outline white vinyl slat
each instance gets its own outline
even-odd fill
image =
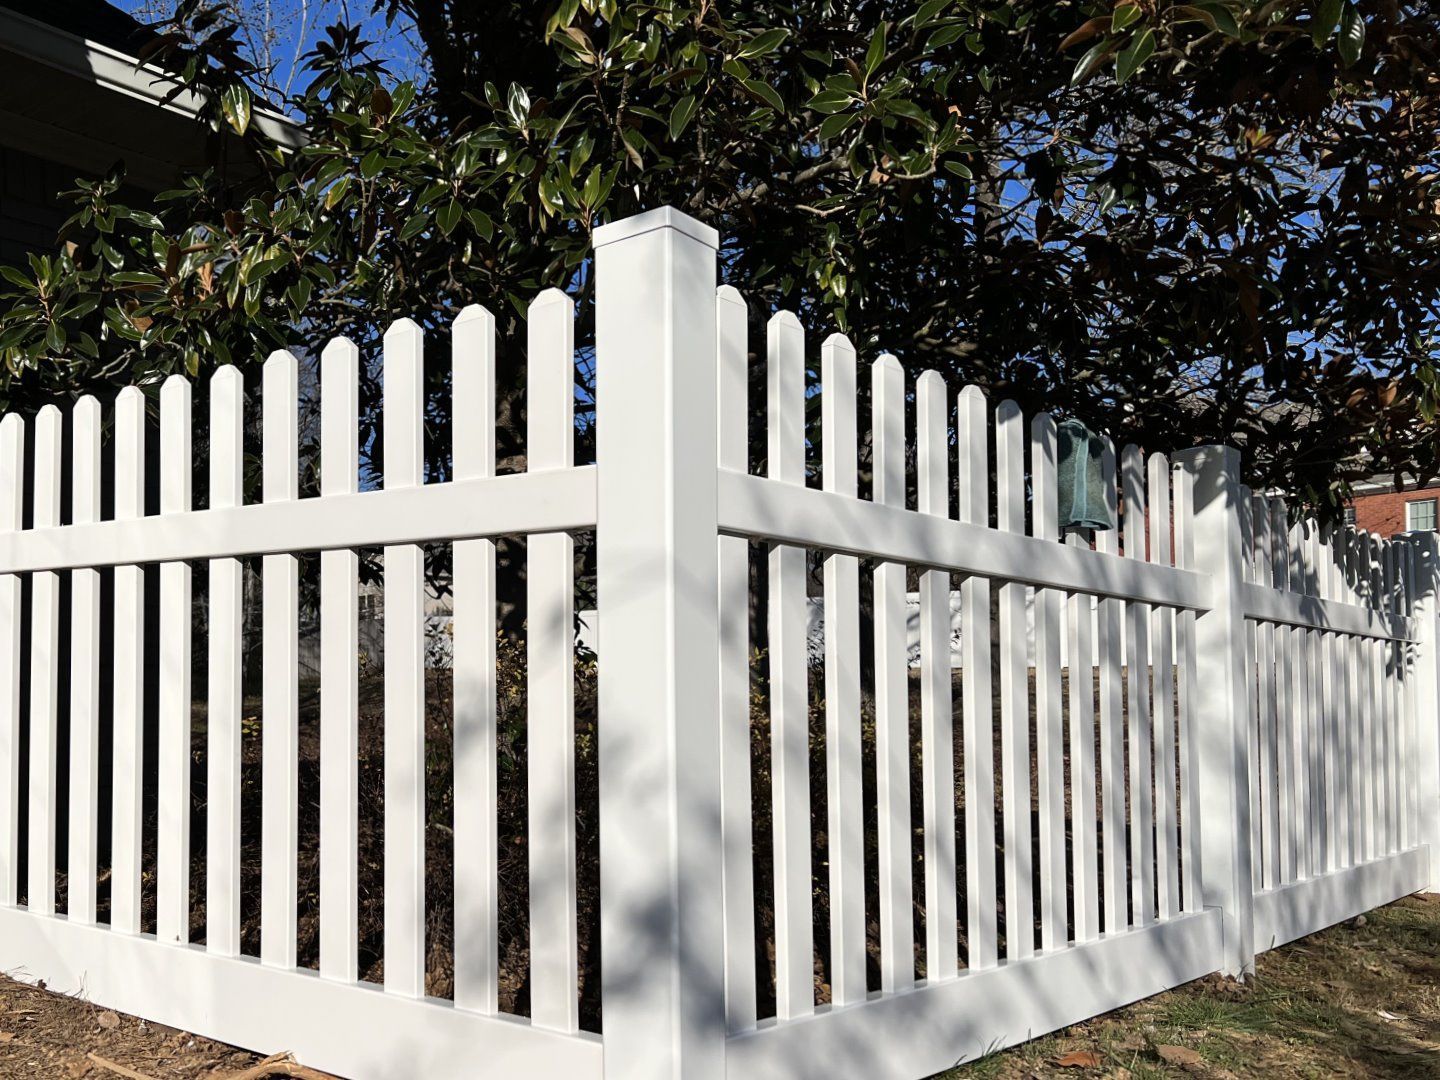
[[[1182,906],[1186,915],[1201,910],[1204,898],[1200,895],[1200,796],[1198,735],[1195,719],[1197,689],[1195,676],[1197,659],[1194,612],[1182,611],[1177,615],[1177,636],[1179,656],[1177,679],[1178,701],[1178,759],[1181,807],[1181,872]],[[1176,564],[1190,570],[1195,564],[1193,524],[1194,516],[1193,477],[1183,466],[1177,463],[1172,468],[1175,514]]]
[[[70,701],[70,748],[67,919],[85,925],[95,923],[99,809],[100,575],[96,569],[78,569],[71,572]],[[95,398],[86,395],[77,400],[72,413],[72,483],[71,522],[81,524],[98,521],[101,508],[101,410]]]
[[[283,968],[295,967],[297,946],[298,853],[298,558],[291,554],[271,554],[262,559],[262,706],[261,727],[262,785],[261,962]],[[281,350],[267,358],[262,375],[262,496],[267,503],[298,499],[298,366],[294,356]]]
[[[1120,933],[1129,925],[1128,904],[1128,875],[1126,841],[1126,793],[1124,739],[1122,626],[1125,601],[1108,597],[1100,602],[1097,623],[1097,659],[1099,682],[1103,868],[1103,929],[1106,934]],[[1102,488],[1109,518],[1117,527],[1096,533],[1096,550],[1110,555],[1118,554],[1120,517],[1118,513],[1117,464],[1113,443],[1104,442],[1101,457]]]
[[[187,944],[189,939],[189,895],[191,782],[192,574],[188,562],[167,562],[160,566],[158,802],[157,875],[157,940],[172,944]],[[165,380],[160,393],[160,510],[162,515],[187,515],[192,509],[192,389],[186,377],[176,374]]]
[[[1128,691],[1131,865],[1131,903],[1134,921],[1142,926],[1155,919],[1155,856],[1153,770],[1154,753],[1150,693],[1150,605],[1131,601],[1127,606],[1126,662]],[[1122,454],[1121,471],[1125,503],[1124,524],[1125,556],[1141,561],[1146,561],[1146,512],[1144,458],[1136,446],[1127,446]]]
[[[723,852],[726,1025],[730,1034],[753,1030],[758,1015],[755,951],[750,659],[750,544],[742,537],[722,536],[718,538],[719,646],[719,694]],[[717,461],[721,467],[747,472],[749,456],[748,312],[744,299],[732,286],[717,289]],[[836,947],[831,989],[837,1003],[855,991],[851,954]],[[837,406],[830,396],[845,373],[843,368],[825,376],[825,422],[827,478],[835,460],[829,448],[834,426],[828,410]],[[853,925],[854,914],[843,907],[851,895],[832,883],[832,936]],[[831,825],[832,875],[843,873],[843,833]],[[854,353],[849,356],[853,470]],[[864,993],[863,899],[862,895],[859,992]],[[826,607],[827,645],[836,636],[838,624]],[[839,708],[839,692],[827,692],[827,709]],[[832,603],[835,593],[826,577],[826,604]],[[827,342],[827,363],[840,356]],[[826,746],[833,755],[838,748],[833,737]],[[832,795],[830,814],[841,811]],[[827,653],[827,677],[834,666]]]
[[[1290,744],[1296,815],[1294,826],[1297,836],[1295,857],[1297,879],[1305,880],[1312,876],[1313,826],[1310,795],[1311,779],[1309,724],[1314,704],[1311,689],[1311,668],[1308,644],[1308,631],[1302,628],[1287,628],[1292,666],[1292,727]],[[1307,588],[1304,522],[1296,522],[1291,528],[1289,537],[1290,577],[1291,592],[1304,596]]]
[[[1157,912],[1160,918],[1167,919],[1180,914],[1176,778],[1177,772],[1175,714],[1174,649],[1174,611],[1167,607],[1159,607],[1153,612],[1152,627],[1154,654],[1154,719],[1156,738],[1154,771],[1155,775]],[[1165,565],[1172,565],[1172,526],[1169,462],[1163,454],[1155,453],[1149,459],[1150,561]]]
[[[48,570],[32,575],[31,606],[29,806],[27,906],[31,912],[48,915],[55,913],[56,873],[57,772],[59,664],[59,574]],[[57,407],[49,404],[41,409],[35,419],[32,520],[36,529],[59,526],[62,479],[62,417]]]
[[[824,596],[827,808],[830,873],[831,999],[837,1008],[866,999],[866,937],[860,664],[859,567],[855,556],[827,553],[823,566]],[[821,346],[822,483],[826,491],[857,497],[857,367],[854,347],[842,335],[833,335]],[[721,456],[722,467],[733,459],[744,470],[743,414],[734,425],[735,448]],[[746,618],[748,585],[735,586],[736,621]],[[734,401],[743,390],[744,349],[737,352]],[[953,882],[954,854],[952,799],[950,862]],[[949,663],[947,635],[944,669],[948,687]],[[951,933],[950,956],[956,956],[956,936]],[[953,927],[955,898],[949,897],[951,922]],[[747,866],[751,857],[748,845],[742,854]],[[745,567],[737,556],[736,575]],[[748,907],[743,916],[748,921],[754,917]],[[948,619],[948,579],[945,611]],[[747,791],[749,759],[746,751]],[[753,959],[753,937],[748,939]]]
[[[135,565],[120,565],[114,569],[113,772],[111,926],[119,932],[134,934],[140,931],[144,667],[144,569]],[[140,519],[145,513],[145,397],[137,387],[125,387],[117,396],[115,414],[114,516],[117,521]]]
[[[1096,761],[1094,637],[1095,616],[1090,595],[1075,593],[1068,596],[1068,633],[1069,761],[1072,802],[1072,874],[1074,897],[1074,937],[1077,944],[1094,940],[1100,935],[1098,855],[1098,803]],[[1085,548],[1089,545],[1079,533],[1072,532],[1065,541],[1072,547]]]
[[[13,906],[18,897],[19,835],[19,804],[22,661],[21,647],[22,580],[17,574],[0,575],[0,782],[5,788],[0,794],[0,905]],[[24,421],[13,412],[0,419],[0,533],[17,533],[23,524],[24,456]]]
[[[565,1033],[579,1030],[574,705],[574,541],[568,533],[550,533],[527,537],[526,629],[532,1014],[535,1025]],[[574,466],[574,420],[575,370],[573,302],[563,292],[551,288],[530,305],[528,317],[527,471],[535,472]]]
[[[1339,850],[1338,776],[1338,751],[1336,741],[1336,726],[1339,716],[1336,705],[1339,677],[1335,659],[1339,636],[1326,630],[1320,637],[1320,710],[1317,718],[1323,750],[1323,791],[1322,828],[1324,832],[1326,857],[1322,872],[1332,872],[1340,867]],[[1325,600],[1337,600],[1335,591],[1332,531],[1330,536],[1320,535],[1316,552],[1318,593]]]
[[[1006,959],[1021,960],[1034,954],[1033,851],[1031,827],[1032,811],[1028,670],[1025,586],[1008,581],[999,588],[1002,814],[1005,860]],[[1014,401],[1003,401],[995,409],[997,520],[1000,530],[1019,534],[1025,531],[1024,425],[1021,411]]]
[[[453,769],[454,774],[455,1006],[487,1014],[498,1012],[498,807],[496,654],[497,644],[496,548],[491,539],[456,541],[452,551],[454,583],[453,651]],[[496,475],[495,319],[487,309],[474,304],[462,310],[452,330],[452,417],[464,420],[452,423],[454,470],[457,478],[482,478]]]
[[[208,683],[207,691],[206,950],[222,956],[237,956],[240,950],[241,759],[243,686],[243,564],[239,559],[225,558],[209,562]],[[243,502],[244,434],[244,384],[239,368],[227,365],[218,369],[210,380],[209,423],[209,503],[212,508],[240,506]]]
[[[962,717],[963,777],[965,800],[965,862],[967,913],[967,966],[974,971],[992,968],[998,961],[997,935],[996,840],[991,667],[990,581],[970,574],[961,583]],[[960,520],[975,525],[989,525],[989,466],[987,405],[979,388],[967,385],[959,395],[956,414],[957,443],[959,448],[958,499]]]
[[[384,983],[386,992],[416,999],[424,994],[425,710],[424,620],[424,549],[418,545],[388,545],[384,550],[384,891]],[[423,426],[424,402],[423,335],[417,324],[404,318],[390,325],[384,337],[383,396],[384,423],[383,478],[386,489],[417,487],[424,481]]]
[[[1038,791],[1041,948],[1049,953],[1067,941],[1065,846],[1064,725],[1061,692],[1061,592],[1053,589],[1035,589],[1034,597],[1036,780]],[[1059,544],[1056,423],[1049,414],[1041,414],[1032,419],[1030,444],[1032,512],[1031,535]]]
[[[358,978],[358,769],[359,751],[358,724],[358,556],[354,549],[333,549],[320,554],[320,898],[319,963],[322,977],[352,983]],[[322,352],[320,378],[320,485],[322,498],[359,490],[358,419],[358,349],[344,338],[331,341]],[[457,942],[462,923],[456,919]],[[456,780],[457,803],[462,788]]]
[[[908,988],[914,981],[914,938],[912,912],[909,719],[906,590],[906,569],[903,564],[883,562],[874,570],[876,755],[881,988],[887,993]],[[903,509],[906,495],[905,385],[899,361],[887,353],[872,364],[874,471],[874,502]]]
[[[813,1012],[813,914],[811,900],[811,833],[810,824],[806,607],[806,555],[802,548],[773,544],[768,549],[769,593],[770,732],[772,780],[777,1018],[783,1020],[801,1017]],[[780,311],[767,325],[767,448],[769,478],[791,485],[805,485],[804,401],[805,385],[803,332],[795,315]],[[880,878],[882,894],[885,882],[883,867]]]
[[[1336,773],[1337,867],[1346,868],[1354,865],[1354,822],[1352,792],[1353,749],[1351,744],[1354,714],[1352,705],[1353,677],[1351,638],[1343,634],[1335,636],[1333,662],[1336,669],[1335,731]],[[1335,565],[1334,576],[1335,598],[1343,602],[1353,602],[1350,550],[1350,528],[1343,525],[1336,529],[1332,539],[1332,559]]]
[[[1273,638],[1275,666],[1274,682],[1276,725],[1277,814],[1280,824],[1277,884],[1296,881],[1297,821],[1296,785],[1292,752],[1295,712],[1292,708],[1292,670],[1289,627],[1267,625],[1262,629]],[[1271,583],[1274,590],[1290,592],[1290,576],[1288,512],[1283,499],[1276,498],[1270,502]]]
[[[1259,631],[1254,622],[1247,620],[1244,625],[1245,720],[1248,745],[1247,772],[1248,804],[1253,808],[1260,803],[1260,777],[1256,764],[1259,760],[1259,738],[1260,732],[1257,669]],[[1249,489],[1241,486],[1238,510],[1242,535],[1243,575],[1248,584],[1257,577],[1254,565],[1255,553],[1254,499]],[[1261,864],[1261,820],[1257,812],[1249,814],[1250,836],[1251,888],[1257,891],[1261,888],[1263,876]]]
[[[926,931],[926,984],[955,977],[958,967],[954,753],[950,649],[950,574],[933,570],[922,573],[919,581],[920,625],[922,782]],[[922,373],[916,387],[917,509],[921,513],[949,517],[949,437],[945,381],[936,371]],[[1063,874],[1063,819],[1059,850]],[[1063,933],[1063,888],[1061,884],[1061,924]]]
[[[1259,823],[1260,842],[1255,849],[1261,864],[1261,886],[1268,889],[1279,883],[1277,877],[1281,815],[1277,813],[1275,678],[1275,638],[1264,626],[1255,629],[1256,642],[1258,725],[1258,755],[1252,757],[1252,767],[1259,771],[1259,802],[1252,810],[1252,821]],[[1264,587],[1271,587],[1273,576],[1273,559],[1271,549],[1271,519],[1269,503],[1262,495],[1253,499],[1253,522],[1255,553],[1255,582]]]

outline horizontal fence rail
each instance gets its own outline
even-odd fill
[[[233,366],[0,421],[0,963],[102,1004],[350,1076],[917,1079],[1213,972],[1245,977],[1259,953],[1440,881],[1440,758],[1434,533],[1383,538],[1318,523],[1241,485],[1239,453],[1219,446],[1168,453],[1100,442],[1098,493],[1111,529],[1062,528],[1058,420],[862,350],[840,333],[813,342],[796,314],[760,312],[718,279],[717,234],[664,208],[596,230],[593,368],[578,364],[573,302],[556,289],[537,296],[512,334],[478,306],[438,330],[450,353],[427,356],[421,328],[401,319],[373,352],[337,338],[315,359],[275,353],[253,379]]]

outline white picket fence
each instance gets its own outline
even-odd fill
[[[1240,486],[1237,452],[1214,446],[1173,455],[1106,451],[1106,494],[1121,529],[1062,540],[1056,514],[1056,425],[927,374],[910,390],[893,356],[869,365],[870,477],[861,495],[857,353],[839,334],[820,345],[817,386],[807,386],[807,343],[792,314],[768,322],[767,475],[750,474],[746,302],[717,283],[716,233],[664,208],[597,230],[597,462],[575,464],[573,310],[562,293],[545,292],[528,311],[527,472],[495,475],[495,321],[480,307],[461,313],[452,336],[453,481],[422,482],[422,335],[401,321],[384,341],[384,489],[359,490],[356,349],[337,340],[321,358],[321,495],[298,498],[297,360],[277,353],[263,371],[263,502],[241,504],[242,379],[224,367],[209,381],[209,506],[191,498],[191,385],[174,376],[159,391],[160,514],[144,514],[146,395],[129,388],[113,407],[113,474],[102,478],[102,405],[87,397],[74,405],[68,455],[60,410],[41,409],[30,441],[18,415],[0,424],[0,968],[162,1022],[357,1077],[866,1077],[914,1080],[1214,971],[1248,973],[1258,952],[1440,881],[1435,537],[1326,536]],[[500,1011],[495,538],[526,537],[528,1017]],[[424,544],[453,544],[453,999],[426,998]],[[357,549],[384,548],[384,986],[362,981],[357,958]],[[593,531],[601,643],[598,653],[601,1032],[580,1030],[573,536]],[[321,553],[319,971],[297,967],[298,786],[297,553]],[[241,567],[263,556],[260,955],[241,954]],[[191,929],[192,564],[208,566],[203,932]],[[159,566],[157,819],[153,879],[144,869],[145,568]],[[823,559],[823,714],[812,731],[807,549]],[[906,568],[919,587],[919,745],[911,745]],[[758,542],[766,560],[767,627],[751,641],[751,550]],[[113,656],[100,657],[101,572],[113,573]],[[951,672],[952,577],[959,581],[960,671]],[[820,445],[806,440],[806,397],[820,394]],[[873,665],[862,665],[862,594],[873,617]],[[109,733],[114,774],[100,784],[98,747]],[[99,865],[101,817],[113,823],[108,866]],[[755,771],[755,730],[768,734],[767,770]],[[109,921],[96,921],[99,878],[109,881]],[[114,484],[113,517],[100,519],[104,482]],[[62,463],[73,499],[62,519]]]

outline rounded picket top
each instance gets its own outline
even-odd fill
[[[262,366],[265,373],[288,367],[297,367],[298,361],[290,351],[283,349],[279,349],[270,353]]]
[[[960,391],[958,397],[960,402],[967,405],[977,403],[983,408],[987,403],[986,395],[980,387],[974,384],[967,384]]]
[[[416,322],[406,316],[392,322],[385,332],[384,341],[387,347],[391,346],[392,342],[400,342],[412,339],[417,342],[423,340],[423,330]]]
[[[189,399],[191,390],[190,380],[180,373],[172,373],[162,383],[160,397],[162,408],[168,403],[177,402],[182,399]]]
[[[92,395],[87,394],[80,397],[75,401],[73,408],[73,421],[76,426],[86,426],[99,423],[102,413],[99,401]]]
[[[944,378],[938,371],[931,369],[921,373],[917,380],[917,392],[936,393],[944,394],[948,388]]]
[[[798,317],[791,311],[782,309],[774,313],[768,321],[768,326],[777,327],[792,328],[798,332],[803,332],[803,327]]]
[[[534,312],[541,308],[554,304],[563,304],[573,311],[573,301],[567,293],[557,287],[551,287],[544,290],[535,297],[527,307],[527,313]]]
[[[728,284],[722,284],[716,288],[717,301],[732,304],[748,310],[748,306],[743,294],[735,286]]]
[[[23,440],[24,422],[22,414],[12,412],[4,415],[0,420],[0,441],[4,441],[8,446],[8,440],[19,438]]]
[[[872,369],[876,374],[884,373],[888,375],[892,372],[899,375],[903,378],[903,369],[897,357],[889,353],[882,353],[872,364]]]
[[[324,347],[321,356],[322,394],[327,371],[338,366],[342,369],[358,368],[359,351],[357,346],[349,339],[343,336],[332,338]]]
[[[243,386],[243,376],[239,368],[232,364],[227,364],[217,367],[210,377],[210,384],[212,393],[216,390],[227,390],[233,387],[238,389]]]
[[[473,304],[464,306],[454,320],[452,325],[457,328],[475,323],[494,325],[495,317],[485,305]]]
[[[828,349],[844,351],[853,355],[856,351],[853,344],[847,335],[842,332],[836,331],[828,335],[822,343],[822,349]]]
[[[144,399],[144,393],[138,386],[131,384],[120,389],[116,395],[116,408],[133,408],[138,405],[143,407]]]
[[[63,425],[63,417],[59,407],[52,403],[44,406],[37,412],[36,417],[37,441],[41,438],[49,436],[52,429],[57,432]]]

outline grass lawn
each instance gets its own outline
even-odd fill
[[[1210,1077],[1440,1077],[1440,896],[1407,898],[1350,922],[1261,955],[1256,977],[1248,987],[1215,976],[942,1074],[945,1080],[970,1078],[1075,1077],[1143,1078],[1185,1076]]]

